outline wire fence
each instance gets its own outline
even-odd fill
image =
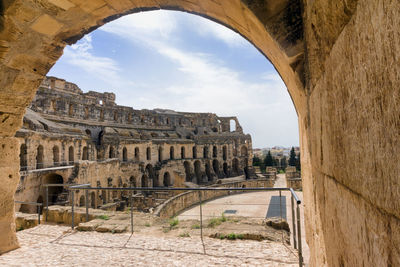
[[[42,208],[43,207],[43,203],[35,202],[18,201],[13,201],[17,204],[31,205],[36,206],[37,206],[38,222],[39,225],[41,221],[41,219],[40,221]]]
[[[128,195],[128,202],[130,217],[130,230],[132,235],[134,228],[134,216],[133,212],[134,208],[133,192],[145,192],[198,191],[198,199],[199,213],[190,214],[182,213],[178,216],[182,218],[198,218],[200,234],[204,252],[205,248],[203,236],[203,232],[207,227],[204,223],[210,224],[207,221],[222,215],[229,217],[233,217],[225,207],[236,207],[235,210],[250,210],[255,208],[267,210],[267,216],[257,214],[245,217],[258,220],[266,219],[270,210],[274,210],[273,214],[277,215],[281,222],[288,217],[291,216],[291,233],[293,241],[293,246],[298,252],[299,266],[303,266],[303,261],[301,235],[300,200],[295,192],[292,188],[265,188],[261,187],[251,188],[198,188],[174,188],[162,187],[158,188],[132,187],[91,187],[90,184],[81,184],[67,187],[71,194],[70,198],[71,212],[72,219],[70,228],[75,229],[74,218],[75,214],[75,195],[76,191],[83,190],[85,195],[85,205],[86,221],[89,221],[89,191],[113,191],[130,192]],[[204,199],[205,191],[225,191],[234,193],[269,192],[275,192],[280,194],[273,200],[272,196],[270,201],[253,203],[237,203],[233,202],[227,203],[213,201],[212,204],[208,199]],[[47,184],[46,186],[46,220],[48,209],[48,188],[52,186],[66,186],[58,184]],[[213,206],[214,209],[223,208],[211,215],[203,208]],[[225,227],[224,230],[231,231],[235,231],[239,228],[234,228]],[[290,205],[286,200],[286,196],[290,196]],[[289,192],[284,195],[281,192]]]

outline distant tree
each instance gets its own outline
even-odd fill
[[[264,172],[265,174],[266,168],[264,161],[261,161],[260,164],[260,170],[263,174]]]
[[[300,171],[301,169],[301,168],[300,153],[300,151],[296,158],[296,165],[295,165],[297,170]]]
[[[280,165],[284,171],[285,168],[286,170],[287,164],[287,160],[286,156],[283,156],[280,160]]]
[[[260,166],[261,160],[258,156],[254,155],[253,158],[253,166]]]
[[[296,154],[293,146],[291,150],[290,149],[289,165],[290,166],[296,166]]]
[[[275,163],[275,161],[271,154],[270,149],[267,153],[266,158],[265,156],[264,162],[265,166],[273,166],[277,165]]]

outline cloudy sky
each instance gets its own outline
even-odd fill
[[[145,109],[162,108],[194,112],[212,112],[222,116],[237,116],[245,132],[252,135],[254,147],[262,148],[277,145],[287,146],[298,145],[298,129],[296,112],[286,88],[279,75],[267,59],[245,39],[229,29],[216,23],[198,16],[174,11],[150,11],[126,16],[107,24],[81,39],[77,44],[65,48],[63,56],[50,71],[48,75],[59,77],[75,83],[84,91],[116,92],[116,102],[121,105],[130,106],[136,109]]]

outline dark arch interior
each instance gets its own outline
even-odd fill
[[[64,200],[60,198],[62,193],[64,192],[64,187],[61,185],[65,182],[64,181],[62,176],[57,174],[50,174],[45,177],[43,184],[60,184],[60,186],[49,186],[48,189],[48,193],[49,205],[53,205],[63,201]]]

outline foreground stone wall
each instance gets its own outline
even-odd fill
[[[311,156],[302,164],[302,172],[306,212],[307,238],[311,253],[311,262],[313,266],[400,266],[400,252],[399,248],[400,198],[399,186],[400,168],[400,57],[400,16],[400,2],[396,0],[367,0],[365,1],[339,1],[329,2],[323,1],[305,2],[306,34],[309,63],[308,67],[310,76],[308,83],[309,97],[309,117],[300,122],[309,134],[308,142],[302,144],[302,149],[309,147]],[[309,163],[308,170],[303,169]]]

